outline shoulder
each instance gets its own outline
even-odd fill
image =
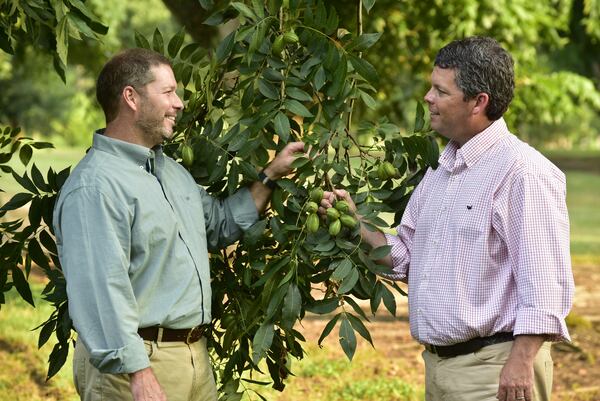
[[[114,198],[113,194],[123,185],[119,183],[124,175],[123,170],[122,161],[114,155],[104,152],[90,149],[83,159],[75,166],[61,189],[59,200],[78,193],[95,193],[102,194],[110,198]]]
[[[513,179],[521,179],[526,176],[548,179],[564,184],[566,181],[564,173],[555,165],[537,150],[521,140],[514,135],[510,134],[501,140],[497,148],[496,152],[499,157],[504,160],[510,172]]]

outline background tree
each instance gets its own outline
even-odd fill
[[[353,115],[375,121],[384,116],[395,121],[405,133],[410,130],[415,101],[426,91],[432,60],[438,49],[452,39],[474,34],[492,35],[511,51],[516,60],[517,86],[516,98],[507,115],[508,124],[519,135],[538,146],[600,146],[598,142],[600,99],[598,17],[600,7],[597,0],[567,0],[532,2],[525,1],[459,0],[442,3],[431,0],[420,2],[380,0],[369,9],[369,17],[365,19],[365,30],[382,33],[381,39],[365,57],[373,65],[377,65],[382,82],[373,98],[378,102],[374,110],[360,105]],[[70,83],[76,83],[78,99],[71,94],[73,90],[46,80],[52,67],[52,59],[36,63],[32,54],[51,47],[52,40],[21,40],[15,35],[13,45],[27,50],[26,57],[0,56],[0,84],[3,91],[15,95],[0,99],[0,119],[19,125],[31,135],[47,137],[62,143],[88,145],[91,132],[103,118],[98,108],[94,106],[93,83],[106,56],[124,47],[133,47],[133,31],[149,36],[157,26],[166,37],[171,37],[183,26],[190,38],[206,49],[214,49],[220,40],[231,30],[232,26],[211,26],[200,23],[216,10],[227,10],[229,0],[178,1],[158,0],[120,2],[115,0],[89,0],[84,4],[111,27],[100,42],[83,34],[80,42],[71,37],[69,62],[75,67],[68,71]],[[327,3],[335,8],[343,26],[354,26],[354,13],[345,1],[333,0]],[[61,110],[58,114],[51,108],[40,107],[36,113],[10,104],[35,104],[37,98],[40,104],[49,104]],[[89,121],[76,123],[82,119],[72,115],[82,108]],[[23,85],[30,90],[20,92],[25,80],[36,82]],[[27,2],[14,0],[5,4],[18,4]],[[367,138],[372,131],[367,129],[363,133]],[[57,14],[47,2],[51,14]],[[215,7],[210,11],[201,7]]]

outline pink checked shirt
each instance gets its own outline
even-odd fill
[[[569,223],[565,200],[566,186],[564,174],[538,152],[509,133],[504,120],[499,119],[460,148],[451,141],[442,153],[436,170],[430,169],[412,196],[395,235],[386,235],[391,251],[394,273],[390,278],[407,281],[411,334],[419,342],[437,345],[449,345],[477,337],[489,336],[497,332],[511,332],[515,334],[546,334],[555,340],[570,340],[564,319],[571,307],[574,289],[569,246]]]

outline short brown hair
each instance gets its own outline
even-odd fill
[[[513,98],[515,85],[514,80],[513,60],[511,56],[495,39],[488,37],[472,37],[452,42],[440,50],[436,57],[434,65],[444,69],[455,69],[456,83],[463,93],[465,101],[472,99],[480,93],[487,93],[490,99],[485,112],[489,120],[493,121],[499,119],[506,111]]]
[[[98,101],[103,109],[107,124],[115,119],[118,113],[121,93],[126,86],[131,86],[137,89],[140,89],[154,80],[154,75],[150,71],[152,67],[163,65],[171,66],[170,60],[164,56],[160,54],[150,50],[139,48],[132,48],[124,51],[111,58],[104,66],[98,77],[96,89],[96,96]]]

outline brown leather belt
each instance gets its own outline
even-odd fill
[[[513,341],[514,337],[512,332],[500,332],[488,337],[479,337],[463,342],[446,346],[439,346],[427,344],[424,344],[426,350],[443,358],[456,357],[454,356],[465,355],[474,352],[486,346],[504,342]]]
[[[142,328],[138,329],[138,333],[142,339],[149,341],[166,342],[182,342],[189,344],[199,341],[204,336],[208,329],[209,325],[201,325],[188,329],[174,329],[164,328],[157,326]]]

